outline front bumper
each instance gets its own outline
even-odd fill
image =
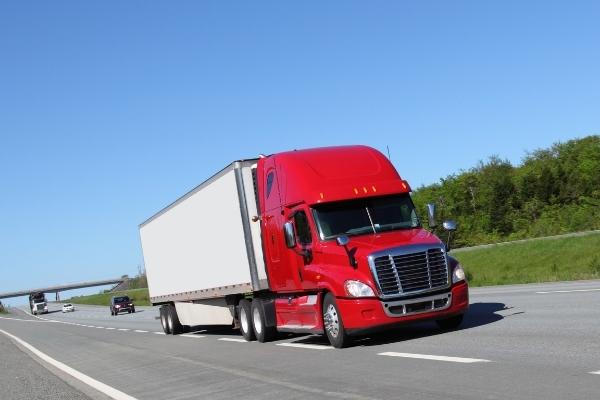
[[[343,324],[349,334],[360,334],[375,330],[384,329],[392,326],[409,322],[444,319],[456,315],[462,314],[468,309],[469,303],[468,286],[466,282],[459,282],[452,287],[450,291],[436,296],[426,296],[408,301],[382,301],[378,299],[357,299],[337,298],[336,302],[341,313]],[[422,308],[430,302],[432,310]],[[445,303],[441,299],[448,299]]]

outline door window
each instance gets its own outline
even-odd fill
[[[310,228],[306,214],[304,211],[299,211],[294,214],[293,220],[294,218],[294,224],[296,229],[296,233],[299,243],[305,245],[312,243],[312,240]]]

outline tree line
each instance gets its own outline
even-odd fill
[[[439,220],[454,219],[459,223],[454,243],[456,247],[595,229],[600,229],[600,136],[595,135],[555,144],[549,148],[537,150],[527,154],[519,166],[514,166],[507,160],[494,156],[470,169],[441,179],[439,183],[421,187],[414,191],[413,199],[421,215],[425,216],[425,204],[432,202],[437,203]]]

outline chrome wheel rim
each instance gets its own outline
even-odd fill
[[[167,319],[169,329],[172,333],[173,329],[173,319],[171,314],[169,312],[169,315]]]
[[[246,333],[247,332],[248,332],[249,325],[247,316],[246,311],[243,307],[241,307],[240,314],[240,320],[242,331]]]
[[[253,321],[254,327],[256,334],[260,335],[262,331],[262,322],[260,316],[260,314],[258,308],[255,308],[253,312]]]
[[[329,304],[324,314],[324,320],[325,328],[329,335],[334,338],[337,338],[340,328],[339,319],[337,311],[333,304]]]

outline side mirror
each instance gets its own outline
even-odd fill
[[[350,241],[348,237],[349,236],[343,235],[339,236],[338,236],[336,240],[337,244],[341,246],[346,246],[349,242]]]
[[[450,251],[450,245],[452,233],[453,232],[457,229],[457,225],[455,221],[451,220],[448,220],[443,222],[443,227],[448,233],[446,245],[446,251]]]
[[[454,231],[457,229],[456,222],[452,220],[448,220],[443,222],[443,228],[447,231]]]
[[[296,242],[294,234],[294,228],[292,223],[287,221],[284,225],[284,233],[286,245],[289,248],[294,248],[296,244]]]
[[[428,224],[430,229],[434,229],[437,225],[435,218],[435,211],[436,207],[434,203],[429,203],[427,204]]]

